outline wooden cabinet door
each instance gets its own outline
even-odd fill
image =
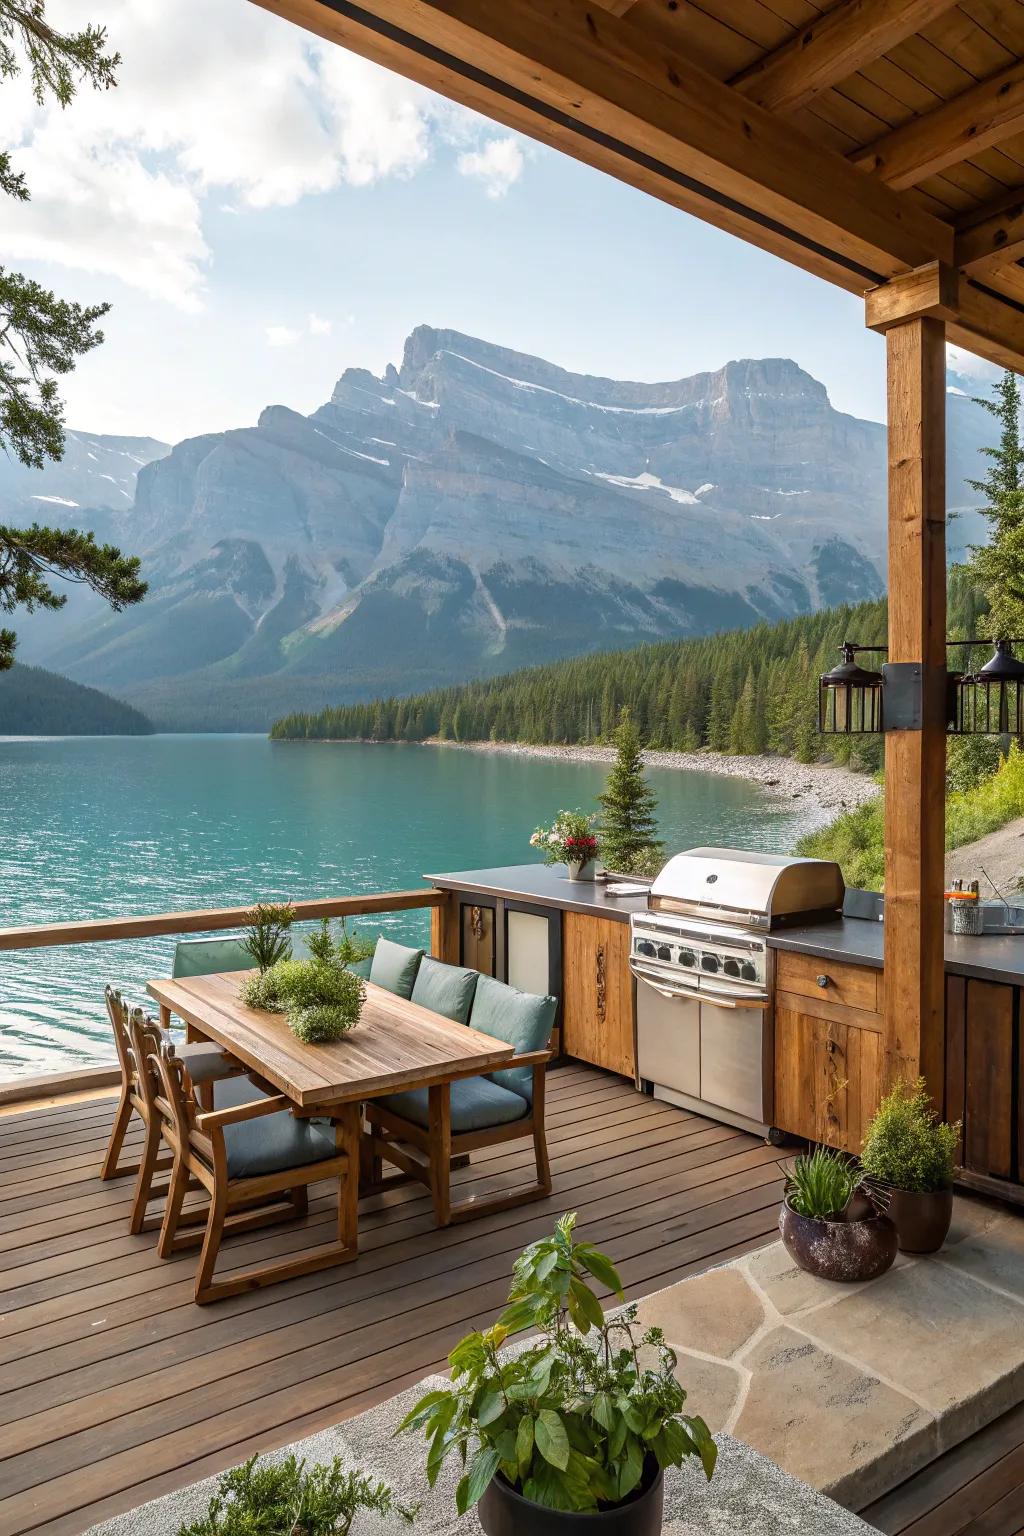
[[[630,1077],[635,1076],[632,980],[628,964],[630,941],[630,924],[566,911],[563,916],[563,992],[562,1049],[569,1055]]]
[[[881,1078],[881,1036],[878,1030],[815,1015],[791,1007],[778,1006],[775,1018],[775,1124],[785,1132],[858,1154],[869,1121],[878,1103]]]

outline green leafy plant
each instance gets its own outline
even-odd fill
[[[932,1105],[923,1078],[913,1083],[897,1083],[882,1099],[868,1129],[861,1158],[863,1169],[868,1176],[901,1190],[913,1192],[932,1192],[948,1188],[952,1183],[961,1126],[941,1122]]]
[[[676,1358],[657,1327],[639,1332],[634,1305],[608,1320],[589,1280],[622,1297],[621,1281],[613,1263],[599,1250],[574,1238],[575,1213],[561,1216],[552,1235],[529,1246],[515,1263],[508,1306],[491,1329],[469,1333],[450,1354],[452,1385],[422,1397],[399,1428],[424,1431],[430,1443],[425,1467],[432,1487],[447,1456],[457,1453],[465,1470],[455,1494],[460,1515],[474,1505],[497,1473],[537,1504],[561,1510],[592,1513],[624,1501],[641,1487],[646,1456],[652,1455],[660,1467],[681,1465],[686,1456],[698,1457],[710,1480],[718,1451],[703,1419],[682,1414],[686,1393],[675,1377]],[[536,1327],[541,1339],[515,1355],[501,1349],[510,1335]]]
[[[797,1157],[787,1180],[786,1197],[791,1208],[800,1215],[821,1220],[839,1220],[860,1184],[860,1172],[856,1164],[852,1163],[840,1153],[819,1148],[812,1153]]]
[[[597,815],[588,815],[578,809],[573,811],[561,810],[550,827],[538,827],[530,837],[530,845],[543,851],[545,864],[568,863],[585,863],[596,856],[598,849],[598,840],[593,830]]]
[[[318,1464],[307,1470],[305,1461],[291,1455],[279,1462],[261,1462],[255,1457],[224,1475],[205,1515],[195,1522],[181,1525],[177,1536],[348,1536],[355,1515],[363,1509],[385,1517],[393,1512],[410,1524],[416,1511],[397,1503],[388,1485],[374,1481],[357,1471],[344,1471],[340,1456],[328,1464]]]
[[[656,874],[664,864],[663,845],[657,838],[656,798],[646,778],[640,733],[628,709],[623,708],[613,739],[616,750],[616,759],[609,773],[604,790],[598,797],[602,810],[599,828],[604,862],[613,871],[636,874]]]
[[[254,972],[243,984],[241,996],[247,1006],[266,1011],[286,1014],[290,1028],[297,1038],[308,1044],[328,1043],[342,1038],[358,1021],[366,995],[364,980],[341,963],[328,934],[333,959],[323,959],[315,954],[307,960],[282,959],[267,970]],[[313,937],[321,941],[322,933]]]
[[[324,917],[319,927],[306,941],[310,956],[326,964],[336,963],[346,967],[371,957],[375,950],[375,943],[354,932],[350,934],[343,918],[340,923],[340,931],[336,940],[333,934],[330,921]]]
[[[272,904],[259,902],[247,915],[246,935],[242,942],[243,949],[251,956],[261,973],[269,971],[276,963],[291,956],[291,943],[288,932],[295,918],[294,908],[288,903]]]

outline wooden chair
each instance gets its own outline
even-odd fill
[[[485,1078],[470,1078],[367,1103],[364,1148],[364,1171],[369,1187],[384,1187],[382,1163],[386,1160],[429,1188],[438,1226],[496,1212],[551,1195],[552,1187],[544,1121],[546,1067],[554,1053],[548,1049],[516,1055],[507,1064],[508,1069],[532,1070],[532,1099],[521,1098],[522,1115],[470,1130],[453,1130],[453,1095],[456,1122],[465,1118],[468,1096],[475,1091],[473,1085],[485,1084],[496,1092],[486,1094],[479,1111],[486,1116],[490,1098],[505,1111],[507,1106],[496,1096],[520,1097]],[[461,1158],[473,1151],[528,1137],[533,1141],[537,1181],[499,1195],[452,1201],[450,1176],[453,1158]]]
[[[100,1174],[102,1180],[135,1175],[136,1187],[128,1229],[134,1234],[144,1230],[148,1201],[167,1192],[166,1184],[154,1186],[154,1175],[171,1167],[170,1156],[160,1157],[161,1116],[151,1114],[151,1096],[141,1079],[131,1037],[131,1011],[120,992],[107,985],[105,999],[121,1073],[120,1097]],[[217,1046],[204,1043],[185,1047],[185,1059],[198,1082],[210,1083],[214,1078],[241,1072],[242,1067]],[[144,1134],[142,1154],[138,1162],[121,1162],[124,1141],[133,1115],[137,1115],[142,1123]]]
[[[251,1083],[232,1079],[214,1085],[220,1107],[203,1113],[183,1060],[160,1026],[148,1020],[137,1032],[140,1052],[160,1072],[163,1134],[173,1150],[174,1162],[158,1247],[159,1256],[165,1259],[203,1237],[194,1291],[196,1303],[206,1303],[357,1258],[359,1143],[359,1105],[338,1106],[333,1127],[291,1115],[291,1101],[283,1094],[266,1095]],[[338,1179],[337,1239],[302,1255],[214,1280],[214,1273],[223,1237],[306,1215],[309,1185],[324,1179]],[[178,1230],[193,1213],[182,1213],[186,1194],[192,1185],[203,1187],[210,1198],[203,1233]],[[257,1095],[240,1102],[242,1093]]]

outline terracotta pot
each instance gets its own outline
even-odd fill
[[[499,1474],[494,1477],[479,1501],[477,1513],[486,1536],[659,1536],[663,1518],[663,1474],[654,1455],[647,1454],[639,1490],[623,1503],[595,1513],[580,1513],[555,1510],[526,1499]]]
[[[953,1188],[930,1192],[913,1192],[892,1188],[888,1214],[896,1228],[899,1250],[910,1253],[931,1253],[941,1248],[949,1231],[953,1207]]]
[[[891,1267],[897,1252],[897,1237],[895,1225],[886,1215],[877,1214],[866,1219],[853,1221],[829,1221],[806,1217],[791,1209],[787,1199],[780,1214],[779,1229],[785,1246],[792,1259],[802,1269],[827,1280],[850,1283],[876,1279]]]

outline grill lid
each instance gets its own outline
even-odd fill
[[[841,909],[846,888],[839,867],[835,862],[723,848],[706,847],[686,851],[670,858],[652,884],[650,898],[651,909],[695,912],[699,910],[734,913],[765,927],[777,919]]]

